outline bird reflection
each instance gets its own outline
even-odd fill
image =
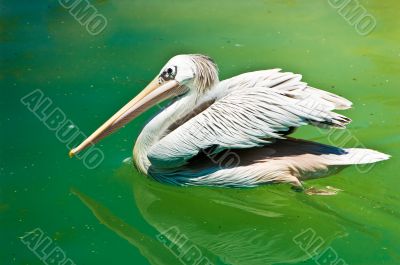
[[[180,256],[175,253],[158,237],[172,228],[179,230],[180,236],[184,236],[188,242],[187,246],[194,246],[200,250],[202,256],[206,257],[210,264],[275,264],[300,262],[316,256],[328,248],[334,239],[346,235],[343,227],[337,220],[341,218],[333,213],[319,202],[320,197],[308,196],[304,193],[292,192],[288,195],[287,187],[281,186],[239,190],[231,189],[196,187],[185,188],[166,185],[152,181],[138,174],[131,173],[130,166],[123,166],[116,175],[122,177],[132,185],[136,205],[144,219],[160,233],[152,236],[142,233],[131,224],[127,224],[109,210],[85,194],[75,189],[72,192],[90,209],[99,221],[122,238],[128,241],[146,257],[150,264],[178,264]],[[315,236],[322,239],[321,245],[311,253],[300,246],[295,239],[308,229],[312,230]]]

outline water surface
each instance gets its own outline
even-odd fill
[[[159,240],[157,234],[176,227],[188,240],[186,247],[196,246],[207,259],[214,264],[315,264],[319,253],[331,248],[346,264],[400,264],[399,160],[400,44],[399,2],[395,0],[381,1],[358,1],[376,18],[377,26],[371,34],[362,37],[326,1],[226,1],[137,1],[96,0],[90,2],[109,20],[106,28],[100,35],[92,36],[56,1],[1,1],[0,22],[1,40],[1,68],[0,129],[1,135],[0,162],[1,188],[0,192],[1,242],[0,260],[2,264],[43,264],[18,238],[39,227],[77,264],[182,264]],[[343,141],[343,134],[324,132],[311,128],[301,128],[295,136],[331,144],[351,146],[357,139],[362,145],[393,155],[392,159],[378,164],[366,172],[360,172],[356,167],[349,168],[332,177],[308,182],[308,186],[324,187],[328,185],[342,190],[337,196],[310,196],[292,191],[288,185],[265,186],[253,189],[225,189],[201,187],[180,188],[157,183],[138,173],[125,159],[132,156],[132,146],[140,130],[157,109],[153,109],[98,145],[106,157],[96,169],[88,169],[81,160],[68,158],[68,148],[19,99],[38,88],[84,133],[88,134],[142,89],[150,81],[169,58],[179,53],[203,53],[212,56],[219,65],[222,79],[247,71],[279,67],[287,71],[302,73],[307,83],[347,97],[354,102],[354,109],[345,112],[353,121],[347,132],[353,137],[351,141]],[[297,234],[310,229],[324,241],[318,252],[311,255],[293,241]]]

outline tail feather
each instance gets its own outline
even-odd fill
[[[390,155],[385,154],[374,150],[369,149],[357,148],[344,148],[345,153],[338,156],[333,154],[325,155],[324,154],[325,158],[329,160],[331,165],[343,165],[368,164],[386,160],[390,159]]]
[[[351,108],[352,104],[352,102],[343,97],[337,95],[326,91],[311,87],[308,86],[304,89],[306,90],[308,94],[313,95],[319,97],[319,99],[324,101],[327,103],[332,105],[332,106],[331,110],[335,109],[339,110],[343,110]]]
[[[315,126],[323,128],[345,128],[351,121],[351,119],[343,115],[333,112],[333,110],[342,110],[351,108],[352,102],[344,98],[329,92],[318,89],[313,87],[305,86],[302,91],[299,103],[300,106],[304,106],[307,112],[317,117],[317,119],[311,119],[309,122]]]
[[[323,121],[310,121],[310,125],[311,124],[320,128],[327,129],[332,128],[345,129],[348,124],[352,121],[351,119],[343,115],[332,112],[329,113],[330,116],[325,118],[325,120]]]

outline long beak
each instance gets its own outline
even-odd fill
[[[79,152],[80,152],[89,146],[97,142],[108,135],[112,133],[151,107],[160,102],[175,95],[180,87],[180,84],[174,80],[169,81],[161,85],[160,84],[157,77],[142,91],[108,120],[93,133],[77,147],[73,149],[69,152],[70,157],[72,157]]]

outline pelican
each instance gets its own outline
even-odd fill
[[[159,181],[182,186],[193,185],[236,187],[254,187],[262,184],[279,183],[289,183],[295,187],[302,188],[302,180],[327,176],[347,166],[355,164],[367,164],[389,159],[388,155],[373,150],[360,148],[341,148],[289,137],[296,128],[306,124],[324,128],[344,128],[352,120],[333,111],[351,108],[352,103],[343,97],[312,87],[301,81],[301,75],[274,69],[245,73],[223,81],[219,81],[217,65],[210,57],[198,54],[177,55],[169,60],[156,77],[148,86],[101,126],[78,146],[70,151],[70,156],[74,155],[120,128],[151,107],[166,100],[170,100],[169,104],[147,123],[138,137],[133,152],[133,158],[137,169]]]

